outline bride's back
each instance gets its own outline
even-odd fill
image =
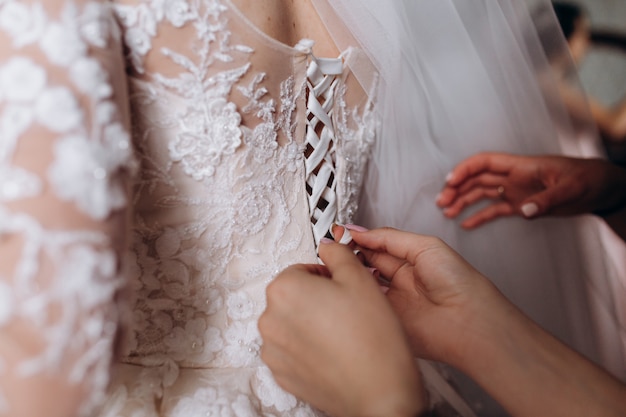
[[[336,57],[339,53],[311,1],[287,0],[266,0],[262,1],[252,0],[231,0],[234,5],[256,26],[269,36],[287,45],[295,45],[302,39],[310,39],[315,40],[314,52],[320,57]]]

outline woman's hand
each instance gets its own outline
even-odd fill
[[[449,363],[454,365],[463,363],[477,337],[481,338],[480,329],[485,317],[495,314],[507,306],[504,298],[494,286],[459,255],[442,241],[436,238],[423,236],[388,228],[365,231],[359,227],[349,226],[354,241],[365,256],[369,265],[375,268],[391,283],[386,295],[404,327],[415,355],[420,357]]]
[[[626,400],[624,385],[544,331],[514,306],[487,280],[440,240],[391,229],[366,230],[348,225],[354,242],[358,244],[370,265],[375,267],[391,281],[387,297],[404,325],[414,350],[420,356],[448,363],[459,369],[479,384],[512,415],[523,417],[543,415],[572,417],[593,415],[612,416],[624,415]]]
[[[259,321],[259,329],[264,340],[262,358],[272,371],[278,384],[291,393],[334,416],[416,416],[424,405],[421,382],[402,327],[371,274],[347,246],[325,241],[320,246],[320,257],[326,265],[296,265],[286,269],[267,288],[267,308]]]
[[[532,157],[490,153],[482,153],[469,158],[459,164],[447,178],[447,183],[437,200],[437,204],[444,209],[444,215],[454,219],[466,208],[483,199],[494,200],[491,204],[463,221],[462,226],[471,229],[502,216],[518,215],[527,218],[535,218],[548,215],[573,215],[586,213],[611,211],[626,206],[626,170],[600,159],[580,159],[557,156],[546,156]]]

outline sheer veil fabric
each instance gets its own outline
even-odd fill
[[[464,158],[482,151],[498,151],[522,154],[564,154],[584,156],[601,155],[594,127],[585,106],[565,105],[574,101],[585,103],[566,46],[549,2],[545,0],[527,2],[512,0],[435,0],[382,2],[375,0],[314,0],[317,9],[339,48],[355,39],[365,50],[381,77],[378,101],[381,120],[376,150],[362,195],[360,221],[367,226],[391,226],[441,237],[495,282],[504,293],[542,326],[568,344],[599,363],[622,379],[626,378],[624,359],[624,316],[611,293],[621,290],[616,272],[606,254],[598,219],[587,217],[572,219],[548,219],[530,222],[515,218],[500,219],[475,231],[463,231],[458,222],[446,219],[434,203],[449,170]],[[460,375],[453,375],[454,382],[468,398],[474,398],[474,387]],[[497,406],[472,400],[472,406],[488,415]],[[581,137],[592,138],[585,144],[580,141]]]

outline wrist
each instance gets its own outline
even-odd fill
[[[604,184],[604,189],[602,193],[602,197],[598,203],[597,207],[591,212],[594,214],[604,218],[609,217],[626,210],[626,169],[612,164],[606,163],[607,168],[603,180]]]
[[[518,338],[519,335],[527,335],[532,324],[521,311],[508,300],[493,284],[489,283],[479,291],[474,291],[473,295],[472,308],[465,308],[466,316],[466,326],[460,348],[453,353],[454,362],[448,362],[480,383],[480,378],[493,373],[495,361],[507,362],[511,353],[520,346],[520,339],[524,341],[524,337]]]
[[[506,329],[511,316],[516,310],[492,283],[485,277],[481,275],[476,281],[478,286],[466,292],[472,296],[458,307],[456,315],[459,319],[457,325],[460,330],[458,335],[446,349],[442,349],[443,356],[435,359],[453,366],[469,375],[480,372],[483,363],[489,364],[490,356],[487,352],[493,341],[500,339],[502,330]]]

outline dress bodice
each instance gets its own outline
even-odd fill
[[[136,4],[115,5],[116,14],[122,25],[132,67],[129,75],[134,141],[141,167],[134,191],[133,253],[137,267],[133,279],[133,319],[127,363],[157,366],[163,370],[159,383],[176,387],[175,376],[184,368],[232,370],[230,378],[205,376],[198,389],[217,389],[226,400],[240,397],[249,407],[284,413],[297,406],[295,399],[277,388],[259,360],[260,339],[256,322],[265,305],[264,288],[276,273],[294,262],[316,262],[315,247],[305,185],[305,166],[308,95],[307,69],[316,58],[311,54],[311,43],[304,41],[292,48],[266,36],[228,2],[211,1],[202,3],[178,2],[174,5]],[[349,74],[349,61],[356,50],[349,50],[339,59],[345,61],[332,102],[325,103],[336,141],[336,174],[341,180],[336,189],[339,199],[337,218],[349,219],[357,204],[359,182],[373,137],[373,120],[367,93]],[[187,398],[171,411],[173,415],[188,406],[196,412],[204,407]],[[227,382],[229,378],[252,386],[253,396]]]
[[[311,43],[304,41],[292,48],[264,35],[229,3],[216,1],[198,3],[178,1],[176,5],[116,4],[115,12],[122,25],[131,65],[129,80],[133,122],[133,137],[141,167],[134,191],[134,254],[138,265],[133,284],[136,291],[134,328],[137,339],[128,360],[134,362],[157,353],[188,366],[241,366],[256,363],[259,343],[255,323],[264,306],[264,287],[275,273],[293,262],[315,262],[315,245],[310,222],[304,170],[307,102],[307,69],[314,58],[310,51]],[[350,171],[356,179],[361,177],[374,132],[368,95],[349,75],[349,62],[355,50],[348,50],[341,59],[346,61],[332,102],[326,105],[337,144],[336,166],[339,177]],[[360,183],[340,180],[338,217],[347,221],[355,211]]]

